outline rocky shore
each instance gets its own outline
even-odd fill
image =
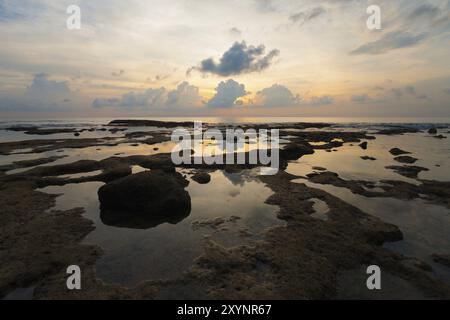
[[[424,262],[386,249],[382,244],[403,240],[403,235],[399,228],[367,213],[322,190],[309,187],[303,183],[293,183],[300,177],[284,172],[290,162],[322,150],[338,150],[346,144],[361,144],[370,151],[370,142],[376,139],[376,135],[399,135],[418,131],[399,128],[379,131],[375,134],[361,131],[329,131],[330,124],[312,124],[298,123],[274,125],[260,124],[259,128],[280,128],[280,137],[289,141],[280,147],[280,170],[276,175],[255,177],[274,192],[265,202],[279,208],[277,216],[286,224],[272,227],[264,233],[262,240],[248,245],[225,247],[211,239],[205,239],[202,253],[187,272],[174,279],[146,281],[134,287],[126,287],[105,283],[96,277],[95,263],[102,254],[102,248],[80,243],[93,229],[92,222],[83,217],[83,207],[61,212],[53,209],[56,197],[36,190],[38,188],[97,181],[106,183],[98,191],[102,221],[107,225],[131,228],[137,225],[151,228],[165,222],[176,224],[190,214],[191,200],[186,188],[189,184],[186,175],[179,173],[179,169],[193,169],[191,179],[208,187],[211,169],[238,172],[256,167],[256,165],[208,165],[204,164],[174,165],[169,152],[149,155],[114,156],[101,160],[83,160],[65,164],[51,165],[59,156],[14,162],[0,167],[0,296],[5,296],[16,288],[33,287],[33,299],[334,299],[342,297],[342,292],[353,292],[355,284],[345,278],[346,272],[374,264],[378,265],[392,277],[406,283],[417,290],[419,298],[450,299],[450,287],[435,277],[430,266]],[[370,190],[376,188],[372,181],[342,179],[339,175],[322,168],[304,178],[313,183],[343,187],[365,197],[385,197],[401,199],[424,199],[431,203],[450,208],[450,182],[419,179],[418,174],[428,168],[410,165],[418,160],[408,152],[392,146],[391,155],[400,165],[386,167],[420,183],[414,184],[399,180],[382,180],[381,190]],[[21,149],[28,149],[24,153],[38,154],[50,151],[137,143],[151,146],[170,140],[164,128],[191,127],[191,122],[163,122],[143,120],[115,120],[108,125],[124,128],[117,137],[31,140],[0,143],[0,154],[7,156]],[[66,289],[66,267],[75,261],[83,271],[83,291],[70,291]],[[328,205],[327,220],[314,219],[314,199],[319,199]],[[385,298],[402,298],[402,286],[397,286],[393,280]],[[160,132],[127,132],[127,127],[148,127],[162,128]],[[445,254],[432,257],[447,266],[448,258]],[[70,174],[80,174],[99,170],[97,175],[61,177]],[[138,166],[151,171],[132,174],[132,166]],[[40,128],[26,128],[29,133],[44,134]],[[7,172],[18,168],[30,169],[13,174]],[[376,158],[365,156],[367,160],[377,161]]]

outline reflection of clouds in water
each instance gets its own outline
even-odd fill
[[[231,190],[228,194],[232,197],[234,198],[238,196],[240,193],[239,189],[234,189],[236,190]]]
[[[237,173],[232,173],[224,171],[223,170],[223,174],[233,185],[243,187],[247,181],[248,182],[255,181],[256,179],[254,175],[253,177],[251,171],[244,171]]]
[[[244,175],[237,173],[231,173],[223,172],[223,174],[233,185],[238,186],[242,186],[245,184],[245,180]]]

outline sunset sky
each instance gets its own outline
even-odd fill
[[[427,116],[431,117],[450,116],[450,0],[326,0],[322,1],[306,0],[86,0],[0,0],[0,116],[9,117],[57,115],[63,117],[134,115],[151,116],[194,116],[231,115],[254,116]],[[381,6],[382,30],[369,30],[366,25],[367,7],[372,4]],[[67,30],[67,7],[73,3],[81,8],[81,30]]]

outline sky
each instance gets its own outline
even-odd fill
[[[126,0],[0,0],[0,117],[86,117],[105,116],[269,116],[347,117],[450,117],[450,0],[444,0]],[[376,4],[381,10],[381,29],[370,30],[366,23],[370,16],[366,8]],[[72,12],[66,13],[71,4],[80,7],[80,29],[69,29],[66,24]]]

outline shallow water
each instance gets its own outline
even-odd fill
[[[428,203],[421,199],[409,200],[402,200],[391,198],[369,198],[352,193],[349,189],[327,185],[312,183],[305,179],[292,180],[295,183],[303,183],[312,188],[320,189],[354,206],[367,213],[378,217],[385,222],[393,224],[399,227],[404,236],[404,240],[385,244],[386,248],[396,251],[406,256],[418,258],[430,264],[438,278],[450,283],[450,269],[434,262],[430,256],[434,253],[445,253],[450,252],[450,210],[444,207]]]
[[[96,228],[84,239],[84,243],[98,245],[103,248],[105,254],[97,261],[97,276],[106,282],[132,286],[144,280],[172,279],[189,269],[193,262],[202,252],[202,244],[205,236],[211,236],[213,240],[227,247],[246,243],[260,238],[259,234],[267,228],[284,223],[276,218],[277,207],[263,203],[272,193],[264,184],[253,178],[251,172],[239,174],[216,171],[211,174],[211,182],[203,186],[191,180],[187,190],[191,196],[192,210],[189,216],[176,225],[165,223],[149,229],[132,229],[106,225],[101,221],[97,191],[103,183],[93,182],[67,185],[62,187],[47,187],[39,190],[53,194],[63,194],[56,199],[56,205],[53,209],[65,210],[77,207],[84,207],[86,211],[84,216],[93,221]],[[193,223],[219,218],[228,219],[233,216],[241,218],[223,223],[218,229],[207,223],[193,229]]]
[[[364,180],[378,182],[381,180],[399,180],[411,183],[418,184],[418,181],[400,175],[384,167],[392,165],[400,166],[404,165],[394,160],[395,156],[390,153],[389,150],[396,147],[412,153],[408,155],[419,159],[414,165],[427,168],[430,171],[422,171],[418,176],[419,179],[424,179],[444,181],[450,181],[450,139],[436,139],[424,133],[418,133],[416,134],[407,134],[396,136],[376,135],[376,140],[368,140],[368,149],[364,150],[359,147],[357,143],[351,144],[347,143],[335,152],[328,152],[325,150],[315,150],[315,154],[302,156],[299,160],[289,163],[286,172],[299,176],[304,176],[315,171],[312,167],[324,167],[329,171],[338,173],[340,177],[346,180]],[[374,161],[360,159],[362,156],[370,156],[377,159]]]

